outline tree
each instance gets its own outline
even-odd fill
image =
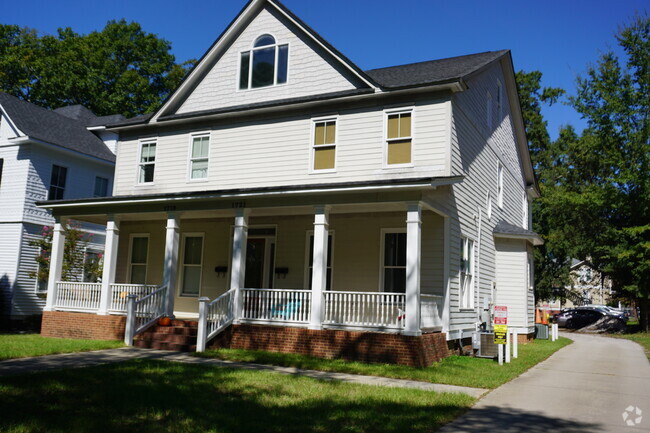
[[[39,105],[52,109],[67,105],[82,104],[98,115],[122,114],[128,117],[155,111],[169,94],[176,88],[194,62],[193,60],[178,64],[171,52],[171,43],[152,34],[144,32],[138,23],[121,20],[108,22],[103,30],[80,35],[69,28],[59,29],[56,35],[38,36],[36,30],[10,25],[0,25],[0,90]]]

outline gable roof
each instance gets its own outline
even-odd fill
[[[382,87],[390,89],[397,89],[445,83],[465,78],[508,53],[508,50],[499,50],[435,60],[390,67],[369,70],[365,73]]]
[[[28,137],[45,142],[100,159],[111,162],[115,162],[115,156],[101,140],[91,132],[87,130],[83,120],[78,120],[69,116],[74,115],[87,116],[84,110],[75,107],[63,111],[66,115],[36,105],[19,99],[0,91],[0,104],[16,127]]]

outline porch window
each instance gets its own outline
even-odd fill
[[[202,271],[203,235],[189,234],[184,235],[183,250],[183,262],[181,289],[181,294],[185,296],[198,296],[200,292]]]
[[[131,235],[130,258],[130,275],[129,280],[131,284],[146,284],[147,278],[147,264],[149,240],[149,235]]]
[[[264,87],[287,83],[288,57],[288,44],[277,44],[274,37],[268,34],[263,34],[255,40],[252,49],[241,53],[240,64],[239,89],[242,90]]]
[[[156,141],[147,141],[141,143],[139,167],[139,178],[138,182],[141,184],[148,183],[152,183],[154,179],[155,160],[156,148],[157,144]]]
[[[474,258],[475,254],[474,249],[474,241],[467,238],[462,238],[461,243],[460,281],[460,290],[461,308],[473,308],[474,304]]]
[[[326,290],[331,290],[332,274],[332,258],[333,238],[333,234],[330,232],[328,235],[327,265],[326,274]],[[313,262],[314,240],[314,236],[313,232],[310,232],[309,237],[309,247],[307,260],[308,274],[308,279],[305,285],[310,290],[313,276]]]
[[[209,150],[210,138],[209,134],[203,134],[199,135],[193,135],[191,138],[190,171],[190,179],[194,180],[199,179],[206,179],[208,174]]]
[[[64,198],[64,192],[66,183],[67,173],[67,168],[56,165],[53,165],[52,168],[51,179],[49,191],[48,196],[48,200],[60,200]]]
[[[390,113],[387,114],[387,157],[386,162],[388,165],[407,164],[411,164],[412,142],[412,111],[404,111],[406,112]]]
[[[407,238],[405,230],[397,232],[385,232],[383,238],[383,250],[384,254],[383,261],[383,292],[405,293],[406,283],[406,242]]]
[[[316,121],[314,124],[313,152],[313,171],[328,170],[333,170],[335,166],[336,134],[336,119],[330,119],[332,120]]]

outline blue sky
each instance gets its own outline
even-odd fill
[[[648,0],[539,0],[535,2],[519,0],[468,0],[464,1],[422,0],[283,0],[284,4],[362,69],[369,69],[499,49],[511,49],[516,70],[540,70],[543,74],[543,85],[563,87],[573,94],[576,77],[584,73],[587,65],[596,61],[600,53],[617,47],[614,35],[619,27],[629,22],[636,11],[643,12]],[[178,61],[201,56],[247,2],[243,0],[155,0],[82,0],[25,0],[20,2],[2,2],[0,23],[32,27],[43,33],[54,33],[58,27],[69,27],[81,34],[102,28],[109,19],[123,19],[140,22],[144,29],[170,41]],[[571,123],[579,129],[585,124],[569,106],[557,105],[543,111],[549,123],[549,131],[554,138],[561,124]]]

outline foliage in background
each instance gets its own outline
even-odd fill
[[[36,30],[18,26],[0,24],[0,90],[41,106],[53,109],[64,106],[82,104],[98,115],[120,114],[129,117],[155,111],[166,97],[176,88],[194,62],[193,60],[178,64],[170,51],[172,46],[169,42],[143,30],[138,22],[108,21],[103,30],[81,35],[68,28],[60,28],[56,35],[39,35]]]
[[[65,230],[65,236],[64,253],[61,277],[63,281],[67,281],[78,282],[83,280],[93,282],[101,278],[103,266],[102,256],[92,257],[86,252],[88,245],[94,236],[81,230],[78,224],[71,222]],[[50,259],[52,247],[53,227],[49,226],[44,226],[39,238],[30,241],[29,245],[35,247],[40,253],[34,258],[38,265],[37,271],[29,273],[31,278],[37,278],[39,285],[46,284],[49,276]]]

